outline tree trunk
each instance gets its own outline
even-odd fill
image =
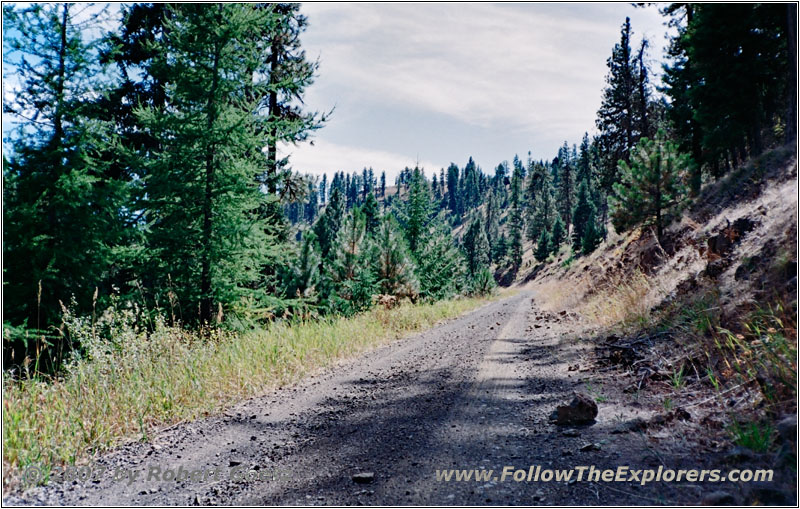
[[[269,121],[271,125],[269,129],[267,162],[267,183],[269,193],[274,195],[277,191],[277,124],[278,116],[277,77],[279,62],[278,56],[280,45],[277,37],[274,37],[271,45],[270,66],[270,75],[269,112]]]
[[[67,29],[69,4],[64,3],[62,6],[62,16],[60,28],[61,43],[59,50],[59,59],[56,89],[56,102],[54,116],[54,134],[53,141],[56,146],[61,148],[63,140],[63,121],[62,123],[63,112],[64,92],[66,77],[66,69]]]
[[[211,136],[212,142],[206,147],[205,184],[203,208],[203,221],[202,236],[203,240],[201,270],[201,292],[200,319],[201,324],[209,324],[214,311],[213,306],[211,278],[210,274],[211,264],[212,232],[213,187],[215,150],[213,130],[216,119],[216,93],[219,78],[218,74],[221,49],[219,40],[215,44],[215,50],[213,68],[212,84],[207,103],[207,133]]]
[[[790,67],[788,89],[785,137],[786,143],[796,141],[797,126],[796,121],[797,112],[796,108],[797,94],[797,58],[796,37],[797,15],[797,5],[790,2],[787,6],[787,24],[788,62]]]
[[[650,129],[647,111],[648,106],[646,85],[647,79],[647,69],[644,62],[644,53],[648,44],[647,39],[643,39],[637,57],[639,69],[638,89],[640,102],[641,127],[641,136],[648,137],[650,136]]]

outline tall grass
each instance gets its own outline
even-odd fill
[[[376,308],[351,318],[330,318],[293,324],[275,323],[268,329],[239,334],[212,331],[204,337],[159,322],[149,334],[135,327],[132,312],[111,309],[95,323],[91,318],[66,317],[72,335],[80,339],[85,350],[69,362],[63,374],[56,379],[16,378],[3,374],[3,462],[6,469],[32,464],[47,465],[76,462],[108,448],[124,438],[146,438],[156,426],[166,425],[218,411],[238,399],[256,395],[272,387],[290,383],[339,359],[351,356],[372,346],[428,327],[443,319],[459,315],[480,305],[485,299],[468,298],[417,305],[406,304],[390,310]]]

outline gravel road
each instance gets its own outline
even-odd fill
[[[629,414],[629,409],[609,402],[601,405],[596,424],[568,431],[551,423],[548,417],[556,405],[569,401],[573,390],[586,390],[586,382],[572,365],[583,361],[588,349],[577,340],[581,327],[569,316],[551,315],[538,310],[531,292],[524,291],[421,333],[380,347],[297,384],[239,404],[222,415],[176,426],[153,436],[149,442],[132,442],[97,460],[96,467],[106,469],[97,481],[65,483],[54,482],[5,499],[6,504],[87,505],[155,504],[160,505],[436,505],[641,504],[699,502],[699,485],[573,482],[500,482],[499,476],[506,465],[527,471],[532,464],[547,468],[569,468],[576,466],[651,468],[664,463],[680,464],[681,458],[660,456],[640,433],[612,434],[610,430]],[[494,469],[494,477],[478,482],[436,481],[437,469]],[[195,478],[164,481],[169,472]]]

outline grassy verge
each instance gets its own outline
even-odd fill
[[[268,329],[238,335],[217,333],[205,340],[178,329],[159,325],[148,335],[134,327],[123,312],[111,312],[96,324],[74,319],[72,325],[77,334],[84,334],[88,355],[71,363],[65,374],[57,380],[15,379],[3,376],[3,462],[6,467],[21,467],[34,463],[45,465],[75,462],[112,446],[123,438],[146,437],[157,426],[166,425],[220,410],[230,403],[297,380],[313,371],[378,344],[430,327],[440,320],[457,316],[484,303],[485,299],[469,298],[416,305],[407,304],[390,310],[376,308],[351,318],[329,318],[296,324],[276,323]]]

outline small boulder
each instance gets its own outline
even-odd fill
[[[366,484],[374,482],[374,472],[360,472],[352,476],[352,480],[356,483],[361,484]]]
[[[594,422],[598,414],[598,408],[595,402],[588,395],[580,393],[576,393],[573,399],[568,405],[564,405],[557,407],[554,413],[556,424],[561,425],[565,425],[586,424]]]

